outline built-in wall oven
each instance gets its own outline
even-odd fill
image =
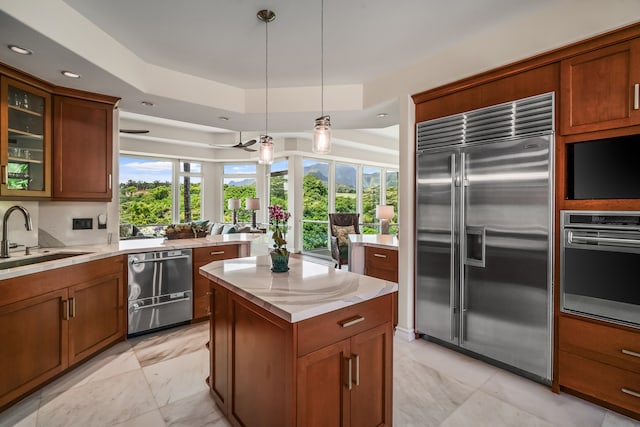
[[[180,324],[188,323],[192,318],[192,249],[187,249],[173,250],[129,254],[128,259],[128,336],[136,335]]]
[[[631,326],[640,327],[640,212],[590,211],[561,211],[561,303],[562,311],[610,321]]]

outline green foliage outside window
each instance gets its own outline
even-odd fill
[[[328,186],[316,176],[312,174],[306,174],[303,179],[303,219],[308,220],[315,220],[328,221]],[[328,225],[325,223],[307,223],[303,223],[303,250],[310,250],[328,247]]]
[[[171,183],[155,181],[151,183],[139,181],[130,181],[120,184],[120,223],[140,225],[167,225],[172,223],[172,214]],[[191,190],[199,194],[200,188],[199,183],[196,189]]]

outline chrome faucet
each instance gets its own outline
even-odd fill
[[[25,219],[25,228],[29,231],[33,229],[32,222],[30,214],[27,209],[22,206],[15,205],[6,210],[3,219],[2,228],[3,232],[1,244],[0,249],[0,258],[8,258],[9,256],[8,224],[8,220],[10,216],[13,211],[17,210],[21,211]]]

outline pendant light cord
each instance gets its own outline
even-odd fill
[[[265,136],[269,135],[268,134],[268,92],[268,52],[268,19],[265,22]]]
[[[324,36],[323,32],[324,26],[324,0],[321,0],[321,117],[325,116],[324,115]]]

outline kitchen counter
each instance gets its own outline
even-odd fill
[[[361,274],[365,274],[365,247],[374,247],[384,249],[398,250],[398,238],[394,235],[366,234],[350,234],[349,237],[350,248],[349,255],[349,271]]]
[[[83,254],[62,259],[44,262],[12,268],[0,269],[0,280],[31,274],[118,255],[141,252],[213,246],[233,243],[247,246],[245,254],[249,253],[249,247],[252,241],[261,236],[257,234],[235,233],[237,234],[229,234],[208,236],[204,238],[166,240],[162,238],[152,239],[139,239],[125,240],[112,244],[86,245],[35,249],[31,250],[31,255],[24,255],[24,248],[19,248],[11,253],[11,257],[6,259],[0,259],[0,263],[6,260],[16,260],[37,257],[42,255],[60,253],[79,253]]]
[[[286,273],[271,273],[270,264],[261,265],[260,257],[252,257],[213,262],[199,269],[202,275],[285,320],[292,323],[307,319],[397,291],[398,284],[337,269],[327,266],[301,260],[294,255],[289,260],[290,271]]]

